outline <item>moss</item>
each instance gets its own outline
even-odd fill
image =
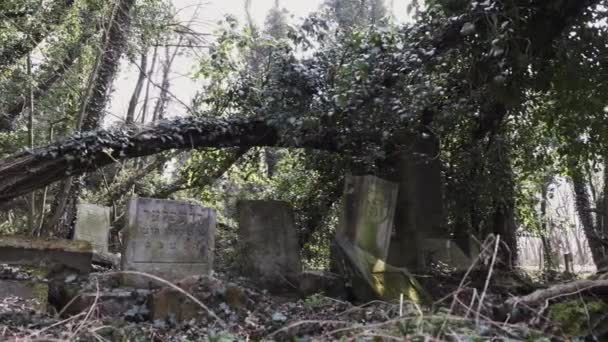
[[[37,301],[39,310],[42,311],[46,312],[48,300],[49,290],[48,284],[44,283],[34,283],[32,284],[34,299]]]
[[[560,329],[565,335],[572,336],[583,336],[588,334],[590,329],[589,325],[595,316],[601,315],[608,311],[608,305],[606,302],[599,300],[591,300],[583,302],[580,300],[571,300],[551,305],[549,317],[554,323],[559,324]]]

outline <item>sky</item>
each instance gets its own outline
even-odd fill
[[[231,14],[237,17],[240,22],[244,22],[246,17],[244,6],[244,0],[171,0],[178,12],[179,20],[185,22],[192,21],[192,28],[200,33],[213,33],[217,27],[217,22],[227,14]],[[173,98],[168,109],[168,116],[180,116],[188,111],[181,103],[188,104],[198,89],[202,86],[201,81],[194,80],[191,76],[195,69],[197,61],[197,56],[184,56],[176,59],[171,77],[171,93]],[[122,121],[127,110],[129,101],[137,80],[138,68],[125,60],[121,66],[121,70],[115,83],[106,123],[106,125]],[[303,17],[318,9],[325,0],[279,0],[280,6],[286,9],[292,16],[293,23],[299,23]],[[274,5],[275,0],[252,0],[250,11],[253,20],[257,25],[262,26],[267,13]],[[387,7],[392,10],[397,20],[402,22],[408,20],[406,7],[411,0],[386,0]],[[153,83],[160,84],[160,75],[156,74],[153,78]],[[152,89],[152,104],[154,104],[157,92]]]

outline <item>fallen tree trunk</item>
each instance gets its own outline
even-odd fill
[[[192,117],[188,118],[161,122],[154,126],[139,131],[135,129],[100,130],[76,134],[66,140],[45,147],[19,153],[0,161],[0,204],[67,177],[77,175],[100,168],[120,160],[151,155],[163,151],[174,149],[191,149],[205,147],[214,147],[219,148],[232,147],[269,146],[313,148],[334,151],[338,151],[337,136],[331,129],[307,135],[286,134],[284,138],[277,127],[261,119]]]

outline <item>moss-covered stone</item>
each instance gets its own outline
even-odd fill
[[[560,329],[565,335],[575,337],[588,335],[592,328],[590,325],[596,318],[608,312],[608,303],[600,300],[585,300],[577,299],[558,303],[551,306],[549,317],[554,323],[558,324]]]

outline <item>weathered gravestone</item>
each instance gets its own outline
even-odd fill
[[[145,198],[130,199],[128,207],[127,226],[124,233],[124,248],[122,256],[122,269],[126,271],[137,271],[154,275],[170,281],[177,281],[191,275],[209,274],[212,270],[214,245],[215,241],[216,219],[215,210],[186,202]],[[156,283],[151,279],[146,277],[133,275],[126,275],[123,280],[128,285],[145,286]]]
[[[247,275],[267,286],[277,285],[278,288],[294,281],[302,269],[297,234],[294,223],[293,211],[287,202],[268,200],[248,200],[238,202],[237,206],[239,227],[239,234],[242,256],[242,270]]]
[[[74,240],[82,240],[90,242],[96,252],[108,253],[108,243],[110,228],[110,208],[92,204],[82,203],[77,205],[77,217],[74,234]]]
[[[376,298],[380,298],[388,300],[397,299],[402,295],[415,302],[424,301],[426,297],[424,291],[413,276],[405,269],[394,267],[386,263],[392,233],[398,189],[397,184],[372,176],[350,176],[346,176],[341,221],[337,230],[332,252],[334,254],[332,268],[349,280],[352,285],[352,293],[358,300],[370,300]]]
[[[395,211],[398,188],[397,184],[372,176],[353,176],[347,175],[345,182],[344,201],[341,222],[336,233],[344,237],[355,245],[379,259],[386,260],[388,255]]]

